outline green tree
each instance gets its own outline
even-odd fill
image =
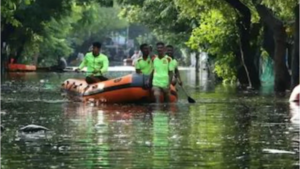
[[[90,46],[93,41],[98,40],[98,41],[108,37],[111,32],[120,30],[125,29],[128,25],[126,21],[121,19],[118,17],[119,9],[118,7],[110,8],[112,7],[102,7],[96,3],[92,3],[92,4],[83,8],[82,17],[77,23],[73,25],[73,29],[70,35],[70,39],[72,43],[74,48],[79,51],[85,51]]]
[[[28,0],[24,1],[5,1],[1,3],[2,9],[2,26],[1,35],[2,33],[1,45],[4,42],[9,46],[11,55],[12,53],[18,60],[24,50],[24,44],[29,43],[37,39],[39,35],[45,34],[45,29],[43,29],[46,24],[51,21],[52,18],[59,18],[67,14],[70,10],[72,5],[71,0],[63,0],[65,1],[57,0],[51,0],[35,1]]]
[[[83,48],[87,49],[93,40],[100,40],[106,36],[110,31],[124,28],[127,26],[127,22],[118,18],[119,9],[116,7],[112,8],[112,3],[91,0],[76,2],[75,0],[53,1],[46,1],[31,1],[19,3],[19,1],[12,3],[8,2],[4,2],[3,7],[4,15],[4,19],[2,19],[2,35],[4,35],[1,42],[5,42],[9,47],[9,54],[15,57],[19,62],[21,57],[23,62],[28,63],[38,57],[40,61],[45,61],[41,64],[44,66],[48,66],[56,62],[57,57],[70,55],[76,49],[80,50]]]
[[[193,28],[192,29],[193,24],[192,20],[188,19],[184,16],[181,16],[179,10],[175,4],[174,0],[165,0],[161,1],[157,0],[150,0],[142,1],[138,0],[134,1],[124,0],[119,0],[118,2],[122,8],[120,15],[125,18],[132,23],[139,23],[149,28],[159,41],[163,41],[167,43],[173,44],[175,46],[179,48],[186,47],[185,43],[188,39]]]
[[[88,12],[91,6],[94,6],[100,8],[100,4],[106,6],[112,6],[112,2],[105,2],[101,0],[87,0],[83,1],[69,0],[51,0],[35,1],[31,0],[19,1],[14,0],[12,1],[4,1],[1,3],[2,7],[2,22],[1,31],[2,37],[1,42],[6,44],[9,48],[8,54],[13,56],[18,60],[24,53],[26,54],[40,52],[42,54],[49,55],[49,52],[53,51],[57,53],[57,55],[64,55],[72,51],[69,42],[67,38],[74,26],[81,17],[82,12]],[[99,12],[94,10],[90,10],[93,12]],[[116,11],[113,15],[117,15]],[[33,48],[36,51],[32,51]]]
[[[189,41],[189,45],[194,48],[198,46],[208,46],[210,51],[217,51],[216,55],[224,55],[221,50],[217,50],[219,46],[226,46],[226,41],[232,45],[236,45],[236,49],[228,48],[227,52],[232,51],[235,57],[237,72],[237,77],[242,84],[246,84],[250,81],[253,86],[259,86],[260,84],[258,66],[258,59],[260,56],[261,43],[263,43],[263,47],[267,50],[270,56],[274,59],[275,65],[275,91],[284,91],[287,87],[290,79],[286,68],[284,59],[286,44],[286,27],[285,22],[292,20],[296,17],[293,11],[297,6],[296,0],[289,0],[284,2],[278,1],[273,1],[265,0],[261,1],[227,0],[220,1],[212,0],[207,1],[199,0],[193,0],[189,1],[185,0],[176,0],[177,6],[180,7],[184,14],[192,18],[196,18],[201,23],[199,27],[195,29]],[[218,22],[203,22],[207,16],[205,14],[212,10],[220,12],[224,18],[222,18],[229,24],[225,25]],[[213,27],[219,27],[220,26],[221,30],[229,32],[232,34],[232,38],[225,36],[215,37],[221,32],[209,31]],[[235,30],[229,31],[231,26],[235,24]],[[206,40],[209,36],[212,40],[208,42]],[[263,34],[261,34],[262,30],[262,25],[264,29]],[[249,79],[244,77],[249,74]],[[216,43],[218,47],[211,45]],[[297,66],[295,65],[295,70],[297,70]],[[296,49],[294,53],[298,53]],[[204,24],[207,26],[202,26]],[[210,36],[205,34],[210,34]],[[224,40],[219,40],[224,38]]]
[[[266,0],[252,0],[253,3],[262,21],[270,31],[268,38],[272,39],[272,48],[267,48],[269,53],[273,54],[272,56],[274,60],[275,66],[274,64],[275,74],[275,85],[274,87],[275,91],[284,92],[285,90],[290,88],[290,83],[291,79],[285,64],[285,54],[287,37],[286,26],[286,21],[294,20],[299,14],[293,12],[299,5],[296,0],[278,1],[279,0],[274,1]],[[296,86],[295,81],[299,81],[296,76],[300,74],[294,72],[298,69],[294,67],[293,72],[294,76],[293,81],[294,84],[291,86]],[[295,33],[295,40],[299,39],[299,34]],[[298,53],[296,49],[300,47],[294,45],[295,54]],[[299,42],[295,42],[296,44]],[[299,71],[299,65],[298,68]]]

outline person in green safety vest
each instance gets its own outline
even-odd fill
[[[138,58],[136,64],[135,62],[136,73],[140,74],[149,75],[151,74],[153,67],[152,60],[149,54],[149,48],[148,44],[142,44],[140,47],[141,53],[142,51],[142,56]]]
[[[158,54],[153,60],[153,70],[150,76],[149,83],[150,86],[154,86],[152,88],[156,100],[156,104],[160,102],[160,96],[161,92],[163,93],[165,102],[169,102],[170,86],[172,78],[172,66],[171,62],[172,60],[169,56],[165,55],[165,44],[161,42],[158,42],[156,46],[157,46],[157,50]]]
[[[107,56],[101,53],[100,54],[101,47],[101,43],[97,42],[94,42],[92,46],[92,52],[87,53],[84,58],[78,69],[76,69],[77,72],[84,68],[85,67],[87,67],[87,73],[86,82],[89,84],[95,83],[101,81],[105,81],[109,79],[104,76],[105,75],[103,74],[107,72],[109,65],[109,61]]]
[[[175,85],[176,85],[177,80],[178,78],[178,83],[181,87],[182,86],[182,82],[178,68],[178,63],[176,59],[174,57],[174,47],[171,45],[167,45],[166,48],[167,51],[166,54],[173,59],[172,60],[171,62],[173,70],[171,71],[173,71],[172,84]]]

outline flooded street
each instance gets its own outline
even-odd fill
[[[67,78],[84,77],[84,74],[66,73],[11,73],[6,75],[2,81],[1,112],[1,120],[4,130],[1,134],[1,168],[6,169],[60,168],[67,169],[79,169],[108,168],[112,169],[129,168],[145,169],[150,168],[170,168],[175,169],[188,168],[239,169],[254,168],[282,169],[299,168],[299,121],[290,121],[292,115],[288,101],[288,95],[284,98],[276,98],[272,92],[272,88],[265,87],[256,92],[242,91],[230,86],[215,85],[212,81],[207,80],[206,72],[202,72],[196,79],[194,70],[181,70],[186,89],[197,102],[196,104],[189,104],[185,96],[178,87],[180,99],[178,103],[166,105],[144,104],[135,105],[131,104],[119,105],[115,104],[95,106],[69,102],[61,97],[59,88],[62,82]],[[40,125],[46,127],[50,130],[34,133],[23,133],[18,129],[29,124]],[[110,72],[109,77],[118,77],[129,73],[124,71],[122,72]]]

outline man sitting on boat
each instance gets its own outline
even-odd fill
[[[153,67],[152,60],[149,55],[149,48],[148,44],[142,44],[140,47],[141,53],[142,51],[142,56],[138,58],[138,59],[135,65],[136,71],[136,73],[140,74],[149,75],[151,74]]]
[[[169,98],[170,92],[169,93],[172,76],[172,70],[173,70],[171,62],[172,60],[169,56],[165,55],[165,47],[164,43],[160,42],[158,42],[156,46],[157,46],[157,49],[158,55],[153,61],[153,70],[150,76],[149,82],[152,87],[156,101],[156,103],[160,103],[160,93],[162,92],[164,96],[164,100],[165,102],[169,102]]]
[[[167,50],[166,54],[173,59],[172,60],[171,62],[173,70],[171,71],[173,71],[172,84],[175,85],[176,85],[177,79],[178,77],[178,83],[181,87],[182,86],[182,82],[178,68],[178,63],[176,59],[174,57],[174,47],[171,45],[167,45],[166,50]]]
[[[94,42],[92,46],[92,52],[87,53],[84,58],[78,69],[76,69],[77,72],[84,68],[85,67],[87,67],[87,73],[86,82],[89,84],[95,83],[97,82],[109,80],[105,77],[102,75],[107,72],[109,65],[109,61],[107,56],[101,53],[100,54],[101,47],[101,43],[97,42]]]

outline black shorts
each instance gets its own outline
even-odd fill
[[[85,79],[88,84],[91,84],[99,82],[108,80],[109,79],[103,76],[87,76]]]

